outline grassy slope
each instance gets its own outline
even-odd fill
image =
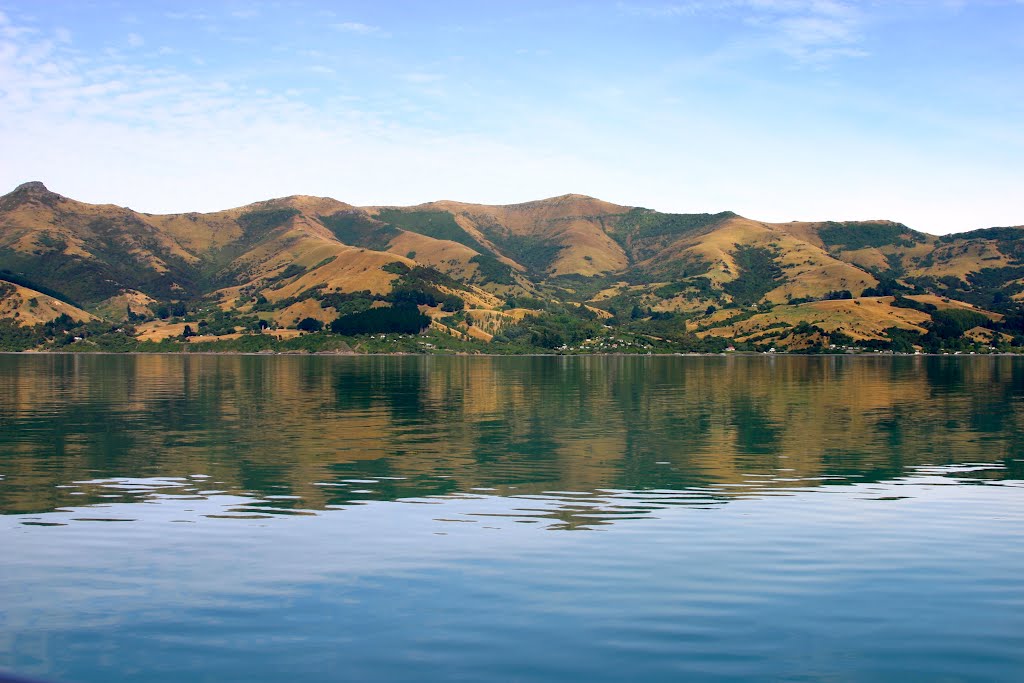
[[[7,318],[14,320],[18,325],[26,327],[51,321],[62,315],[67,315],[76,321],[89,321],[97,318],[86,311],[42,293],[4,280],[0,280],[0,319]]]
[[[729,214],[664,214],[612,204],[577,194],[515,205],[489,206],[446,201],[406,208],[359,208],[328,198],[292,196],[209,214],[145,215],[115,206],[82,204],[32,185],[0,198],[0,270],[23,285],[113,319],[120,313],[152,314],[158,302],[213,297],[222,309],[249,312],[257,299],[281,306],[264,317],[289,326],[305,316],[328,320],[336,312],[309,299],[314,292],[368,292],[384,297],[398,279],[390,264],[428,265],[463,283],[452,291],[489,321],[487,335],[500,330],[502,302],[508,295],[550,301],[587,301],[614,312],[616,307],[687,312],[709,333],[752,337],[774,324],[806,322],[842,330],[855,338],[877,338],[886,327],[921,328],[928,315],[887,305],[882,297],[785,305],[792,300],[820,299],[830,292],[846,290],[856,296],[886,278],[960,299],[978,289],[977,304],[1024,296],[1024,229],[1006,228],[947,238],[930,237],[888,221],[768,224]],[[776,306],[737,323],[713,325],[714,321],[737,317],[736,305]],[[33,321],[38,312],[24,312],[27,299],[13,297],[4,315]],[[1002,286],[1007,296],[994,297]]]

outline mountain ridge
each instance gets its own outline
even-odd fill
[[[310,328],[347,316],[382,317],[367,311],[415,306],[432,328],[455,339],[495,342],[516,348],[581,349],[584,341],[618,332],[629,336],[636,348],[737,345],[799,349],[849,348],[852,342],[935,349],[935,327],[946,318],[976,308],[992,330],[993,349],[1005,334],[1014,341],[1024,290],[1024,227],[996,227],[943,236],[928,235],[889,219],[774,223],[755,220],[727,211],[714,214],[668,214],[573,193],[515,204],[488,205],[442,200],[411,206],[357,206],[329,197],[290,195],[208,213],[147,214],[109,204],[86,204],[51,191],[41,181],[28,181],[0,198],[0,280],[58,299],[87,314],[91,325],[185,320],[240,332],[278,328],[283,336],[300,336]],[[10,300],[0,317],[22,328],[47,323],[36,315],[13,315],[24,306]],[[893,297],[881,310],[877,301],[862,310],[812,303],[847,299],[861,306],[871,297]],[[946,313],[911,296],[963,302]]]

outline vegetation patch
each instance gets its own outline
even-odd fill
[[[400,234],[399,230],[378,220],[374,219],[359,211],[343,211],[327,216],[319,216],[320,221],[344,244],[379,251],[386,250],[391,241]]]
[[[944,235],[939,238],[942,243],[947,244],[960,241],[967,242],[974,240],[991,240],[996,242],[1000,252],[1011,258],[1013,262],[1018,263],[1024,260],[1024,228],[1018,227],[994,227],[965,232]]]
[[[526,268],[530,274],[537,276],[544,275],[557,258],[564,247],[551,241],[528,235],[520,235],[508,234],[492,239],[502,252]]]
[[[911,309],[930,314],[932,314],[939,309],[933,304],[919,301],[897,294],[894,299],[891,305],[895,307]]]
[[[714,214],[705,213],[697,214],[680,214],[664,213],[642,208],[635,208],[622,215],[610,233],[615,238],[641,240],[664,236],[672,236],[676,237],[697,232],[737,216],[731,210]]]
[[[599,334],[601,327],[593,312],[580,306],[564,308],[558,311],[546,312],[539,315],[527,317],[518,323],[504,328],[494,338],[500,343],[541,348],[551,350],[578,344]]]
[[[513,269],[490,254],[478,254],[470,259],[470,262],[477,265],[479,278],[484,283],[491,283],[505,285],[514,285]]]
[[[841,246],[845,250],[851,251],[870,247],[899,246],[909,248],[928,239],[923,234],[913,231],[901,224],[886,224],[851,222],[827,222],[817,233],[827,247]]]
[[[260,240],[273,230],[282,226],[294,216],[299,215],[299,211],[293,208],[282,207],[270,209],[249,211],[240,215],[237,220],[237,224],[241,227],[246,240],[250,243]]]
[[[862,291],[862,297],[872,297],[895,296],[909,292],[924,293],[917,287],[912,287],[907,285],[888,274],[878,276],[879,283],[874,287],[869,287]]]
[[[416,305],[406,304],[401,304],[385,308],[377,308],[339,317],[331,323],[330,328],[332,333],[349,336],[365,334],[390,333],[416,334],[427,328],[430,324],[430,318],[420,312]]]
[[[59,252],[46,252],[39,255],[28,254],[0,248],[0,278],[31,288],[78,307],[86,307],[120,294],[126,289],[137,289],[158,297],[170,297],[176,285],[187,291],[194,291],[192,280],[182,272],[160,273],[126,256],[111,263],[104,259],[88,259]]]
[[[6,269],[0,269],[0,279],[24,287],[34,290],[58,300],[80,308],[78,304],[63,293],[48,287],[42,284]]]
[[[979,307],[998,312],[1012,312],[1019,306],[1012,297],[1024,290],[1024,285],[1016,281],[1024,278],[1024,266],[1009,266],[1000,268],[986,268],[967,275],[967,282],[953,276],[945,276],[938,278],[927,276],[906,279],[922,291],[930,291],[973,304]]]
[[[392,272],[399,272],[402,276],[396,281],[386,299],[396,305],[403,304],[436,306],[441,304],[443,311],[454,312],[463,309],[465,304],[461,297],[441,291],[438,286],[454,289],[464,289],[464,285],[431,267],[418,265],[410,268],[398,261],[387,265],[393,268]]]
[[[745,306],[759,302],[763,296],[776,287],[784,272],[775,262],[773,252],[767,248],[744,245],[738,245],[732,255],[741,272],[738,278],[723,285],[723,289],[732,296],[735,303]]]
[[[670,242],[681,237],[709,230],[730,218],[736,217],[735,213],[727,211],[715,214],[669,214],[641,208],[635,208],[620,216],[612,225],[608,233],[627,253],[633,261],[641,261],[650,258],[666,247]],[[692,275],[705,273],[707,269],[690,268]]]
[[[322,308],[334,308],[340,316],[369,310],[378,298],[367,290],[358,292],[348,293],[334,292],[330,293],[318,292],[314,297],[319,301]]]
[[[378,214],[378,219],[396,228],[420,234],[437,239],[453,241],[464,245],[480,253],[490,253],[488,249],[481,244],[457,224],[452,214],[445,211],[404,211],[396,209],[382,209]]]
[[[993,323],[989,317],[975,311],[964,309],[948,309],[932,312],[932,319],[928,326],[932,334],[940,339],[949,339],[961,337],[964,332],[975,327],[992,327]]]

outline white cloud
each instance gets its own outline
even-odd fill
[[[212,65],[196,70],[183,58],[144,68],[124,53],[84,52],[7,21],[16,37],[0,41],[0,146],[8,163],[0,165],[0,193],[32,177],[42,179],[55,191],[89,202],[113,202],[152,212],[206,211],[296,193],[326,195],[357,204],[409,204],[442,198],[491,203],[509,203],[575,191],[618,202],[680,212],[732,210],[764,220],[886,217],[934,232],[1022,222],[1011,201],[1022,179],[1015,165],[1022,142],[962,120],[965,154],[957,155],[870,132],[778,125],[778,120],[715,109],[712,101],[669,103],[660,109],[638,84],[605,83],[588,109],[537,101],[526,92],[487,102],[487,123],[452,116],[451,101],[468,101],[461,78],[444,77],[444,62],[405,65],[389,61],[381,81],[391,100],[366,89],[320,89],[299,80],[303,91],[264,87]],[[858,48],[859,22],[841,13],[846,4],[747,0],[770,23],[753,29],[786,36],[810,50]],[[839,21],[837,25],[777,22],[800,17]],[[602,124],[592,111],[606,111],[629,124]],[[307,56],[300,62],[316,73],[327,58]],[[452,93],[432,100],[430,92],[441,85]],[[1011,161],[991,162],[994,149]],[[459,125],[434,124],[439,116]]]
[[[617,5],[619,10],[631,15],[655,18],[692,15],[708,9],[707,4],[703,2],[694,2],[648,5],[639,5],[620,1]]]
[[[401,78],[407,82],[415,84],[427,84],[436,83],[444,80],[445,76],[438,73],[417,71],[408,73],[402,75]]]
[[[145,42],[144,38],[140,35],[136,33],[130,33],[127,38],[127,42],[130,47],[137,48],[143,46]]]
[[[579,177],[587,170],[583,162],[555,149],[528,149],[464,133],[448,135],[402,122],[386,112],[363,108],[356,98],[337,96],[324,106],[314,108],[288,96],[174,70],[143,68],[116,54],[87,56],[26,39],[0,54],[0,148],[19,163],[0,166],[0,188],[16,185],[27,178],[43,178],[54,190],[90,202],[113,202],[148,211],[214,210],[270,197],[298,193],[329,195],[364,204],[412,203],[448,196],[492,201],[525,199],[546,192],[552,169]],[[412,83],[434,83],[440,76],[416,71],[409,76]],[[558,194],[566,181],[560,176],[549,194]],[[465,177],[467,168],[492,170]]]
[[[622,3],[618,5],[620,11],[637,16],[657,19],[685,17],[706,14],[727,18],[756,30],[760,35],[763,47],[783,53],[799,61],[821,63],[840,57],[862,57],[868,53],[859,46],[863,39],[862,32],[864,21],[862,11],[852,2],[836,0],[721,0],[717,2],[696,0],[691,2],[649,5]]]
[[[37,33],[36,29],[24,26],[17,26],[12,23],[7,15],[0,11],[0,37],[10,39],[15,39],[29,34]]]
[[[210,15],[199,12],[166,12],[165,16],[170,19],[175,20],[183,20],[204,21],[210,19]]]
[[[344,22],[340,23],[335,23],[330,26],[336,29],[344,32],[365,35],[379,33],[380,29],[379,27],[357,22]]]

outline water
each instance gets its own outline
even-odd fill
[[[499,358],[5,355],[0,364],[0,668],[59,681],[116,683],[120,681],[741,681],[1013,681],[1024,671],[1024,361],[1008,358]]]

